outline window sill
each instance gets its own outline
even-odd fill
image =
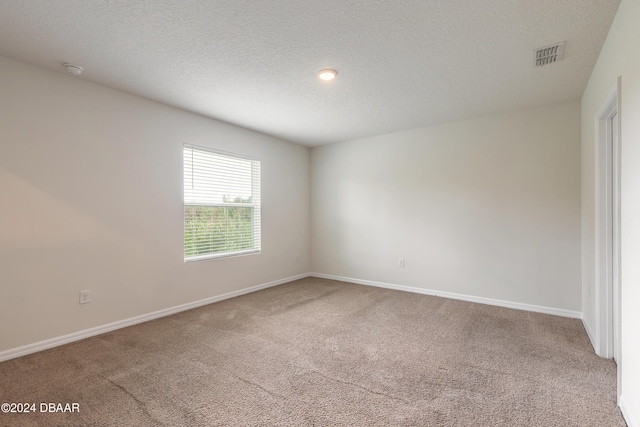
[[[260,254],[262,250],[256,250],[252,249],[242,251],[230,252],[218,254],[211,254],[195,256],[184,258],[184,264],[188,263],[202,261],[220,259],[252,255]]]

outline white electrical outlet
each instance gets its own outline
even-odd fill
[[[405,267],[405,259],[401,258],[398,261],[398,266],[401,267]]]
[[[83,290],[85,291],[80,291],[79,304],[83,304],[90,303],[91,301],[91,299],[90,290]]]
[[[300,260],[300,256],[301,255],[297,254],[295,260],[297,262],[301,261]]]

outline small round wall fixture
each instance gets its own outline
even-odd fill
[[[331,69],[324,69],[318,72],[318,77],[323,80],[327,81],[335,79],[338,73],[335,70]]]
[[[84,71],[82,67],[73,64],[65,63],[63,65],[66,71],[71,74],[75,76],[77,76],[81,75],[83,71]]]

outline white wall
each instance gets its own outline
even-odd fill
[[[303,147],[53,72],[0,57],[0,309],[0,352],[24,345],[143,314],[308,272],[309,266],[309,149]],[[183,264],[182,151],[183,142],[258,157],[262,162],[262,254]],[[79,306],[78,291],[90,288],[94,302]]]
[[[313,272],[575,311],[580,311],[580,106],[578,100],[554,106],[520,111],[313,148],[311,157],[312,213],[311,247]],[[406,259],[406,267],[398,268],[398,258]]]
[[[640,261],[640,129],[640,50],[637,45],[640,40],[640,2],[636,0],[623,0],[621,4],[586,90],[582,99],[582,225],[583,253],[582,257],[583,293],[583,314],[590,329],[595,330],[595,213],[595,118],[610,90],[615,86],[618,75],[622,77],[620,117],[621,121],[621,153],[622,158],[621,203],[621,258],[622,336],[621,359],[622,400],[621,405],[630,426],[640,426],[640,309]]]

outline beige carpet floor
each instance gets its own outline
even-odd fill
[[[314,278],[308,278],[30,355],[0,363],[0,402],[30,402],[79,403],[80,413],[0,414],[1,426],[581,426],[625,426],[615,402],[615,364],[595,355],[580,321],[552,316]]]

